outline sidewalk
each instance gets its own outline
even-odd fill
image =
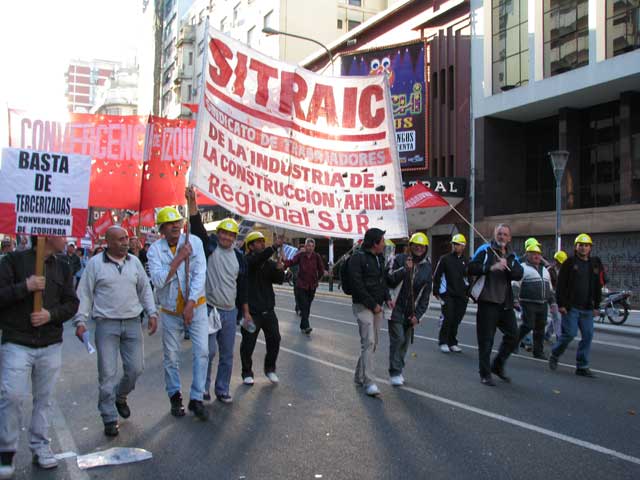
[[[605,323],[596,322],[594,325],[595,330],[613,334],[636,336],[640,336],[640,311],[631,309],[628,320],[623,325],[616,325],[612,324],[606,320]],[[317,294],[331,296],[338,298],[349,299],[337,286],[337,282],[333,287],[333,292],[329,291],[329,287],[328,283],[321,283],[316,292]],[[430,310],[440,311],[440,306],[439,301],[432,296],[429,305]],[[477,313],[477,305],[470,301],[466,312]],[[288,285],[281,286],[273,286],[277,290],[292,292],[293,288]]]

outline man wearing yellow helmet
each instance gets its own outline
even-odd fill
[[[425,233],[419,232],[411,236],[409,243],[410,253],[397,255],[394,259],[391,269],[387,273],[387,283],[391,290],[393,309],[385,309],[388,319],[388,327],[390,343],[390,364],[389,368],[390,382],[392,386],[400,386],[404,384],[403,369],[405,365],[405,358],[412,336],[413,330],[427,310],[432,286],[432,267],[427,255],[429,243],[428,238]]]
[[[555,334],[555,338],[556,342],[560,338],[561,332],[561,316],[558,310],[557,303],[551,310],[550,320],[547,325],[545,332],[545,340],[550,341],[553,334]],[[549,272],[553,290],[557,290],[557,282],[560,269],[562,264],[568,258],[566,253],[562,250],[554,253],[554,261],[547,268]]]
[[[180,337],[186,328],[190,328],[193,369],[189,403],[188,407],[199,419],[206,420],[209,416],[203,404],[203,398],[206,376],[208,349],[207,341],[208,327],[204,298],[205,290],[205,259],[201,241],[196,237],[190,236],[188,242],[186,235],[182,233],[184,225],[184,218],[174,207],[165,207],[158,212],[156,222],[163,237],[152,244],[148,253],[149,272],[160,309],[159,315],[162,326],[164,357],[163,363],[165,374],[166,390],[170,398],[172,415],[180,417],[185,415],[182,399],[179,368],[181,351]],[[186,292],[187,282],[190,288]]]
[[[593,318],[599,314],[598,310],[601,299],[601,280],[603,273],[602,263],[599,258],[591,256],[592,240],[589,235],[581,233],[574,240],[575,254],[562,263],[558,277],[557,294],[559,310],[562,315],[562,333],[559,339],[553,347],[549,361],[550,370],[556,370],[559,358],[580,329],[582,339],[579,343],[576,358],[576,375],[587,377],[596,377],[589,367],[590,351],[594,328]]]
[[[233,363],[236,328],[240,310],[246,326],[253,324],[248,304],[248,271],[245,258],[242,252],[234,247],[239,229],[237,222],[229,217],[219,222],[216,233],[208,236],[197,206],[195,190],[189,187],[186,194],[190,218],[191,231],[200,238],[205,248],[204,252],[207,258],[206,281],[206,301],[211,310],[214,306],[220,317],[221,328],[209,336],[209,359],[205,389],[205,399],[210,399],[209,389],[211,382],[213,360],[217,349],[219,350],[219,360],[215,384],[215,394],[218,401],[227,404],[231,403],[230,385]]]
[[[467,261],[464,256],[466,244],[466,238],[461,234],[457,234],[452,237],[451,244],[451,253],[442,256],[437,263],[434,275],[434,295],[443,301],[442,312],[444,318],[439,333],[439,347],[442,353],[458,353],[462,351],[458,345],[457,336],[458,328],[466,312],[468,300],[468,289],[469,285]]]

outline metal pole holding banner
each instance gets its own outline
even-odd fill
[[[329,279],[329,291],[332,292],[333,290],[333,271],[334,249],[334,241],[333,237],[329,237],[329,253],[328,257]]]
[[[37,237],[36,253],[35,274],[37,276],[44,276],[44,260],[46,237]],[[38,312],[42,310],[43,304],[43,291],[35,291],[34,294],[34,305],[33,312]]]

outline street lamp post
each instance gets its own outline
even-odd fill
[[[547,153],[551,160],[553,170],[556,182],[556,232],[555,236],[556,244],[556,251],[561,251],[561,245],[560,226],[561,218],[561,183],[569,155],[569,151],[552,151]]]
[[[329,49],[322,43],[312,38],[283,31],[276,30],[270,27],[264,27],[261,31],[267,35],[281,35],[288,36],[299,39],[308,41],[316,44],[323,48],[326,52],[328,56],[331,65],[332,75],[334,74],[334,66],[333,57]]]

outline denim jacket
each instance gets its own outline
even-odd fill
[[[166,239],[162,238],[152,244],[148,252],[148,261],[149,271],[159,305],[163,308],[169,310],[174,310],[177,302],[179,287],[184,293],[185,283],[185,269],[184,262],[179,266],[176,274],[169,281],[165,282],[170,269],[170,265],[174,258]],[[205,296],[206,262],[201,240],[196,235],[190,235],[189,240],[192,246],[192,253],[189,259],[189,296],[188,300],[192,300],[197,303],[198,299]],[[177,244],[176,253],[185,242],[186,236],[182,234]]]

